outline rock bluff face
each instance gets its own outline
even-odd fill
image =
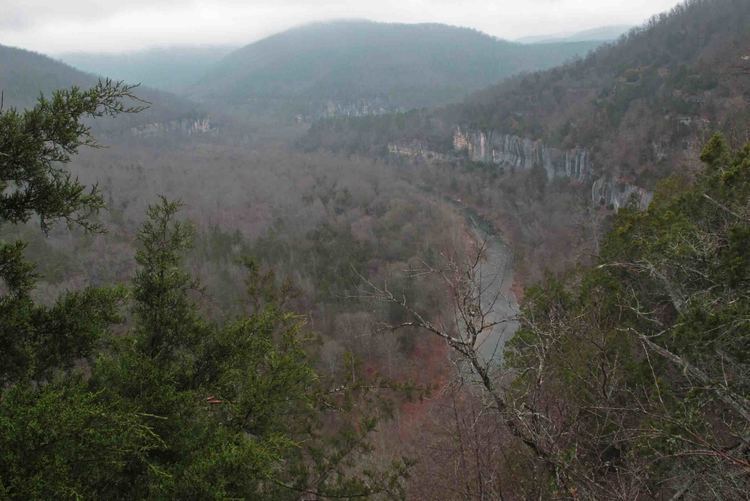
[[[207,118],[200,118],[196,119],[185,119],[177,120],[161,123],[150,123],[131,128],[130,131],[133,136],[146,137],[157,136],[172,133],[176,133],[187,136],[209,134],[215,131],[215,127],[211,121]]]
[[[466,153],[471,161],[483,163],[489,163],[519,169],[531,169],[535,167],[543,167],[549,179],[565,178],[584,183],[592,182],[592,202],[597,205],[612,207],[616,210],[633,202],[641,209],[647,208],[654,196],[651,192],[632,184],[621,182],[606,175],[594,180],[594,168],[590,152],[583,148],[564,150],[547,146],[540,141],[492,131],[473,131],[459,127],[454,131],[453,145],[454,151]]]
[[[622,183],[603,177],[593,182],[592,189],[592,203],[607,206],[618,210],[634,202],[637,208],[644,210],[648,207],[653,198],[653,193],[640,187],[626,183]]]
[[[370,100],[362,99],[355,102],[338,102],[331,100],[327,101],[322,110],[315,116],[311,119],[343,117],[353,117],[376,116],[383,115],[389,113],[404,111],[402,108],[391,105],[385,100],[379,99]]]
[[[465,151],[473,162],[492,163],[520,169],[530,169],[537,166],[543,167],[547,173],[548,179],[561,178],[568,178],[582,182],[589,181],[593,174],[592,165],[589,152],[584,149],[575,149],[564,151],[556,148],[548,147],[540,141],[535,141],[517,136],[498,133],[494,131],[487,132],[481,131],[469,131],[458,128],[454,131],[453,143],[455,151]]]
[[[389,154],[397,156],[409,158],[414,160],[435,161],[449,161],[453,158],[449,155],[436,152],[432,150],[425,148],[423,144],[417,141],[409,143],[404,143],[398,144],[392,143],[388,145],[388,150]]]

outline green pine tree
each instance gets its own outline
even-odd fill
[[[33,301],[34,266],[24,260],[24,243],[0,241],[0,498],[23,499],[95,498],[294,499],[304,496],[348,498],[368,496],[403,497],[403,482],[409,465],[403,459],[381,468],[371,463],[368,438],[388,409],[370,389],[378,383],[354,378],[334,390],[316,374],[303,319],[281,307],[286,288],[276,284],[272,273],[262,273],[249,261],[249,301],[254,307],[252,315],[222,322],[208,320],[199,307],[203,291],[184,267],[184,257],[192,243],[193,227],[177,218],[179,204],[163,199],[151,207],[138,237],[137,272],[132,284],[108,288],[91,288],[63,295],[50,307]],[[64,169],[79,147],[96,145],[83,119],[137,110],[122,103],[131,97],[131,87],[107,81],[88,91],[60,91],[25,113],[10,109],[0,114],[0,223],[15,224],[37,219],[45,232],[58,220],[93,232],[101,229],[92,217],[104,204],[96,188],[87,190]]]

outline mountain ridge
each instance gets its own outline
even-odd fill
[[[88,88],[94,86],[100,78],[108,78],[108,75],[98,76],[81,71],[65,63],[42,54],[24,49],[0,45],[0,90],[3,94],[3,107],[20,109],[33,107],[41,94],[49,98],[55,90],[73,87]],[[156,124],[177,124],[184,120],[192,121],[205,118],[206,113],[200,106],[183,98],[167,92],[143,86],[139,86],[137,82],[125,82],[137,86],[133,93],[148,104],[148,108],[137,114],[122,116],[115,120],[104,118],[96,122],[96,127],[103,131],[120,132],[127,130],[136,131],[144,127],[152,127]],[[132,103],[137,106],[144,103]]]
[[[433,23],[415,24],[384,23],[348,20],[307,24],[268,37],[234,51],[213,67],[187,95],[199,100],[233,106],[244,105],[257,108],[260,103],[278,102],[280,107],[302,114],[327,116],[319,110],[331,104],[345,106],[369,106],[371,111],[359,110],[360,114],[372,114],[444,104],[460,98],[475,90],[513,74],[551,66],[586,53],[598,44],[590,42],[529,46],[498,39],[475,30]],[[343,114],[358,114],[358,110],[343,110]]]
[[[435,110],[369,120],[327,121],[313,126],[302,147],[382,152],[390,142],[417,142],[424,148],[441,153],[455,152],[453,137],[458,127],[467,132],[476,132],[486,142],[488,134],[516,137],[563,150],[588,149],[594,172],[592,179],[604,176],[652,189],[657,181],[684,165],[694,165],[701,145],[714,130],[736,136],[734,144],[741,144],[748,136],[748,75],[750,71],[750,55],[742,48],[750,46],[750,35],[746,28],[750,20],[750,4],[739,0],[692,0],[679,5],[667,14],[658,15],[642,27],[632,30],[617,43],[602,46],[585,58],[550,70],[514,77],[476,93],[460,103]],[[488,151],[483,157],[502,161],[504,149],[485,144]],[[481,151],[482,145],[476,144],[473,151]]]

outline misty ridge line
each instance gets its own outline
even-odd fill
[[[334,115],[377,114],[445,104],[460,100],[470,93],[514,74],[547,68],[584,55],[603,41],[553,41],[540,40],[527,44],[504,40],[471,28],[434,23],[390,23],[358,19],[337,19],[303,24],[238,48],[232,46],[178,45],[117,53],[80,52],[59,54],[56,59],[88,73],[133,82],[177,94],[197,102],[227,103],[247,105],[254,111],[266,112],[250,101],[257,99],[308,100],[312,107],[300,102],[289,105],[307,121]]]
[[[472,0],[465,2],[425,0],[417,2],[353,0],[333,0],[322,5],[300,0],[273,2],[266,0],[254,2],[238,2],[234,0],[193,0],[189,2],[177,2],[173,0],[132,0],[122,3],[101,4],[94,8],[85,8],[88,0],[71,0],[62,7],[40,0],[10,0],[0,23],[0,38],[6,44],[35,50],[53,55],[75,52],[100,52],[117,53],[128,47],[139,49],[170,45],[191,46],[204,44],[241,46],[302,25],[334,21],[369,20],[382,23],[417,24],[438,24],[470,27],[504,40],[517,40],[526,37],[560,37],[560,33],[576,33],[602,26],[639,24],[654,12],[671,8],[679,0],[608,0],[573,2],[566,0],[556,2],[554,10],[547,7],[548,0],[521,2],[506,0]],[[609,16],[601,14],[611,7]]]

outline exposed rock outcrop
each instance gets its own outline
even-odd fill
[[[536,141],[512,135],[498,133],[494,131],[468,131],[459,127],[454,132],[453,143],[455,151],[465,151],[472,161],[497,164],[519,169],[529,169],[539,166],[544,168],[547,173],[548,178],[568,178],[582,182],[588,181],[592,178],[593,172],[592,164],[588,150],[579,148],[570,150],[562,150],[547,146],[540,141]]]
[[[645,210],[651,202],[653,198],[653,193],[640,187],[631,184],[619,182],[615,180],[602,177],[593,182],[592,189],[592,203],[600,205],[610,207],[616,210],[626,206],[633,202],[638,209]]]
[[[428,161],[446,161],[451,160],[450,156],[427,149],[422,143],[416,141],[406,144],[398,144],[392,143],[388,145],[388,152],[392,155],[414,159],[420,159]]]
[[[175,133],[187,136],[209,134],[216,130],[211,121],[207,118],[200,118],[198,119],[184,119],[158,123],[150,123],[131,128],[130,131],[132,135],[142,137],[156,136]]]
[[[314,119],[341,117],[353,117],[376,116],[401,111],[401,109],[388,104],[386,100],[363,100],[365,99],[354,102],[337,102],[329,100],[321,111]]]
[[[543,167],[549,179],[566,178],[581,182],[592,182],[592,203],[609,207],[617,210],[633,202],[641,209],[647,208],[653,197],[652,193],[638,186],[620,181],[607,175],[593,180],[595,171],[590,152],[583,148],[564,150],[547,146],[541,141],[490,131],[470,131],[459,127],[454,131],[453,142],[454,151],[465,152],[473,162],[489,163],[526,170],[536,167]]]

